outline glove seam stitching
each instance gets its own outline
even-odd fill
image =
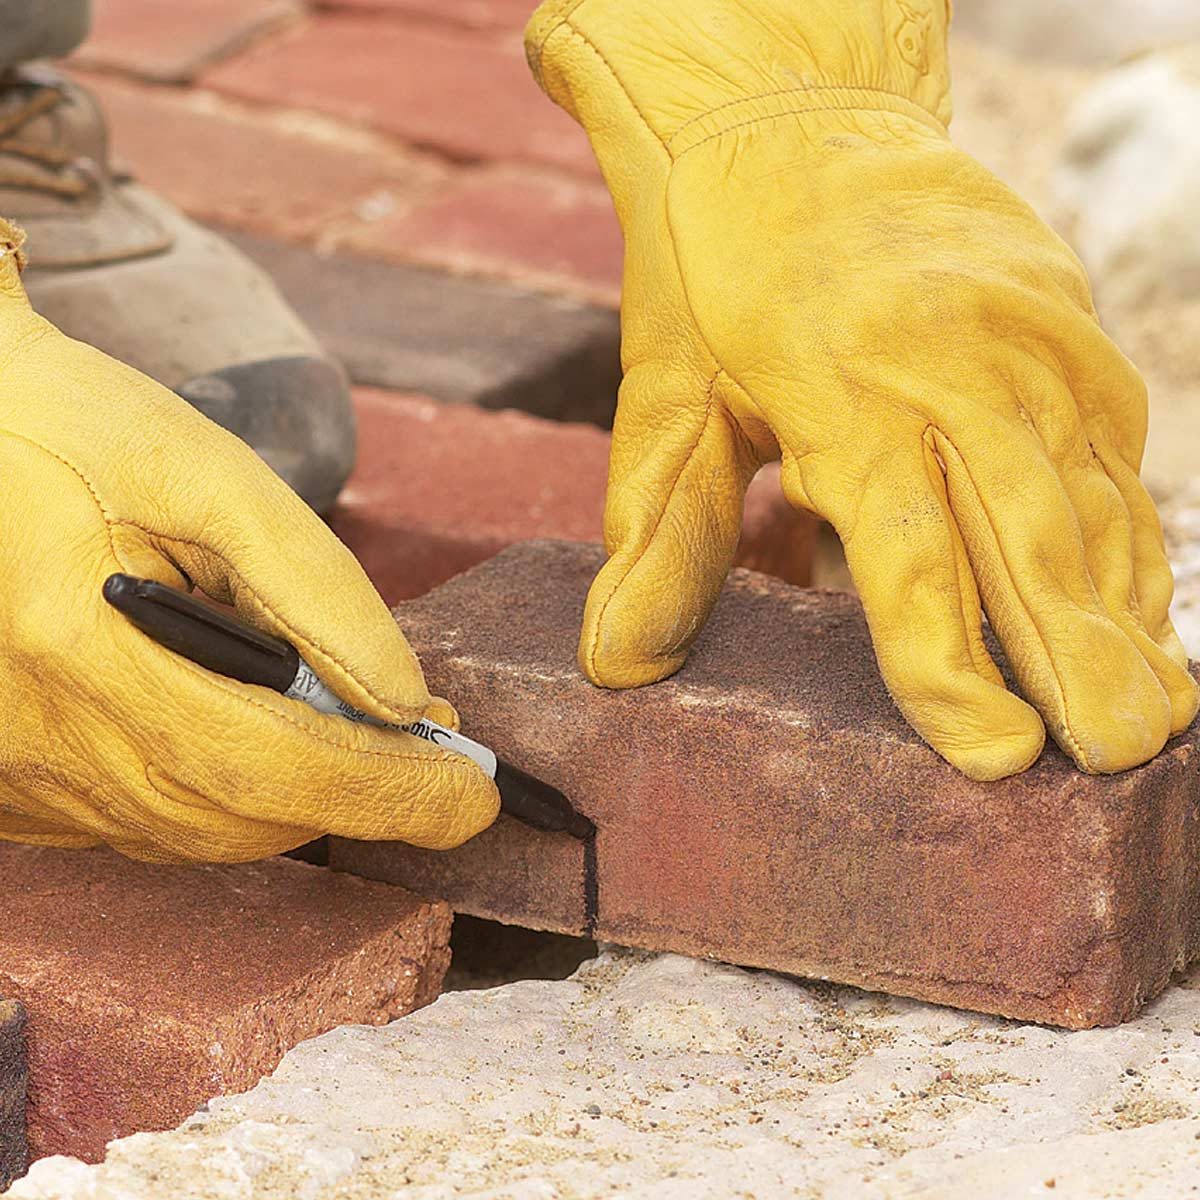
[[[593,634],[587,662],[594,672],[596,657],[604,616],[612,601],[641,562],[664,520],[680,482],[708,429],[715,404],[715,390],[723,369],[718,366],[707,384],[705,412],[704,419],[684,461],[677,472],[653,526],[644,541],[641,549],[611,590],[601,606],[593,624]],[[659,660],[670,659],[670,655],[660,654],[654,657]]]
[[[592,41],[566,17],[557,28],[565,27],[598,59],[625,97],[633,111],[651,137],[663,150],[670,162],[671,156],[666,141],[656,132],[648,119],[639,107],[628,88],[610,63]],[[581,5],[585,0],[579,0]]]
[[[198,678],[245,703],[285,722],[317,741],[350,754],[396,761],[409,761],[441,764],[460,772],[468,769],[472,772],[481,769],[463,756],[447,751],[440,751],[435,755],[428,752],[391,751],[377,750],[355,746],[313,730],[287,713],[243,693],[238,689],[224,682],[222,677],[206,671],[184,658],[180,658],[180,665]]]
[[[561,11],[555,14],[558,18],[546,31],[532,48],[529,57],[530,64],[540,84],[544,79],[542,67],[542,57],[546,46],[553,35],[565,26],[575,32],[575,27],[570,22],[570,18],[583,4],[586,0],[567,0],[559,5]]]
[[[135,528],[147,537],[190,545],[215,555],[261,607],[307,649],[311,647],[348,677],[355,687],[370,697],[390,714],[405,718],[408,714],[399,712],[394,706],[381,700],[351,675],[347,668],[325,649],[299,634],[264,601],[235,567],[222,555],[200,542],[170,535],[156,533],[135,521],[114,516],[88,477],[68,459],[36,440],[10,430],[4,430],[5,435],[24,442],[52,458],[68,469],[83,483],[104,522],[110,553],[117,564],[124,569],[127,565],[116,545],[114,530],[119,527]],[[418,714],[424,710],[414,709]]]
[[[792,95],[799,96],[825,92],[848,92],[867,93],[890,97],[902,102],[906,107],[910,105],[932,118],[944,130],[944,125],[936,115],[909,97],[891,90],[862,84],[817,84],[811,86],[788,88],[753,94],[729,101],[690,118],[670,135],[666,144],[671,144],[693,125],[710,118],[730,108],[763,100]],[[797,111],[827,111],[824,109],[802,109]]]
[[[270,616],[307,654],[316,653],[348,679],[352,686],[381,707],[391,716],[401,722],[411,719],[412,715],[421,716],[426,708],[415,706],[404,712],[379,697],[354,676],[346,665],[320,644],[300,633],[259,595],[257,591],[225,555],[200,540],[154,531],[131,519],[113,518],[109,524],[135,528],[149,538],[192,547],[212,555],[221,561],[227,571],[245,590],[257,606]]]
[[[827,112],[859,112],[896,115],[923,123],[914,115],[887,108],[875,108],[853,105],[829,105],[825,106],[804,106],[788,109],[778,113],[761,115],[746,121],[727,126],[687,146],[672,158],[676,164],[694,150],[731,132],[768,122],[780,120],[790,116],[813,114]],[[944,133],[944,128],[939,125],[939,129]]]

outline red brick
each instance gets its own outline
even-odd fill
[[[419,595],[516,542],[543,536],[595,542],[601,538],[610,441],[609,434],[592,426],[551,421],[514,411],[488,412],[468,405],[446,406],[430,400],[359,388],[355,390],[360,442],[359,461],[331,517],[332,527],[357,556],[388,603]],[[786,505],[774,469],[765,471],[751,488],[739,561],[767,564],[794,581],[808,582],[816,522]]]
[[[312,109],[367,125],[456,159],[540,162],[595,174],[590,146],[581,130],[540,92],[529,73],[519,36],[499,38],[472,32],[335,15],[319,15],[309,22],[203,74],[203,83],[225,93],[261,103]]]
[[[411,203],[443,185],[447,170],[411,154],[311,136],[264,115],[243,112],[211,95],[153,87],[92,75],[83,81],[99,98],[111,127],[115,154],[137,177],[197,219],[292,239],[321,239],[361,221],[365,206]]]
[[[502,29],[522,31],[536,5],[534,0],[320,0],[316,7],[334,11],[365,12],[423,18],[432,22],[447,23],[478,29]]]
[[[607,190],[598,182],[503,171],[468,175],[425,203],[396,216],[357,228],[347,236],[346,245],[380,258],[418,262],[463,273],[491,275],[554,290],[570,290],[605,303],[619,304],[623,257],[622,234]]]
[[[295,0],[94,0],[94,21],[91,36],[73,58],[77,63],[120,71],[160,82],[188,82],[201,68],[237,50],[258,37],[292,19],[300,9]]]
[[[25,1013],[21,1005],[11,1000],[0,1000],[0,1191],[24,1172],[27,1160],[26,1114],[27,1073],[24,1048]]]
[[[561,789],[597,824],[598,906],[592,930],[604,940],[785,971],[1023,1019],[1079,1028],[1128,1019],[1200,951],[1200,728],[1194,727],[1143,768],[1108,778],[1082,776],[1054,746],[1024,775],[990,785],[968,781],[923,744],[894,709],[878,674],[861,606],[847,594],[795,589],[755,573],[736,572],[684,669],[660,685],[624,693],[593,688],[575,667],[575,643],[586,589],[603,557],[598,548],[540,541],[516,547],[396,612],[423,662],[431,687],[454,694],[467,732]],[[332,865],[403,883],[475,915],[572,933],[585,929],[581,848],[564,836],[537,835],[503,817],[494,829],[442,857],[397,846],[333,843]]]
[[[106,1141],[137,1131],[170,1128],[214,1095],[245,1090],[272,1069],[290,1046],[342,1023],[383,1024],[435,999],[448,963],[449,912],[403,892],[281,858],[247,866],[164,867],[131,862],[107,850],[68,852],[0,844],[5,929],[0,948],[0,992],[23,1002],[28,1013],[29,1135],[31,1155],[71,1154],[92,1162],[102,1157]]]

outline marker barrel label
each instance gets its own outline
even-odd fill
[[[464,755],[472,760],[494,779],[497,771],[497,758],[490,749],[448,728],[424,718],[406,726],[393,725],[371,716],[349,705],[324,684],[309,665],[301,659],[295,679],[284,695],[290,698],[302,701],[319,712],[342,717],[352,721],[406,732],[441,748]]]

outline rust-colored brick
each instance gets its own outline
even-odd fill
[[[520,36],[515,31],[504,37],[420,21],[384,21],[359,15],[318,14],[291,32],[274,37],[200,75],[201,86],[253,103],[313,110],[377,130],[455,161],[511,161],[565,168],[594,178],[598,170],[587,138],[580,127],[542,95],[528,68]]]
[[[244,866],[165,867],[134,863],[106,850],[70,852],[0,844],[0,876],[4,881],[4,935],[0,943],[0,994],[22,1001],[28,1013],[29,1140],[32,1157],[63,1153],[96,1162],[110,1139],[143,1130],[170,1128],[214,1095],[247,1089],[273,1068],[289,1047],[342,1023],[382,1024],[436,999],[448,963],[449,911],[444,905],[426,903],[405,892],[281,858]]]
[[[599,825],[599,938],[780,970],[1077,1029],[1127,1020],[1200,950],[1200,733],[1195,728],[1142,768],[1116,777],[1084,777],[1054,747],[1026,774],[995,784],[974,783],[956,772],[917,739],[891,704],[876,668],[860,605],[846,594],[798,590],[761,575],[736,572],[686,667],[670,681],[634,692],[608,692],[589,686],[574,665],[583,596],[602,555],[593,547],[543,542],[520,545],[397,611],[436,690],[455,696],[467,731],[564,790]],[[396,846],[334,844],[332,864],[448,898],[461,911],[537,927],[580,933],[586,925],[581,851],[565,837],[533,834],[506,820],[461,850],[438,856]]]
[[[585,541],[601,540],[610,443],[609,434],[590,425],[551,421],[514,411],[489,412],[466,405],[446,406],[426,399],[360,388],[355,393],[360,445],[358,463],[330,520],[334,530],[357,556],[388,603],[417,596],[518,541],[546,536]],[[792,508],[782,496],[777,467],[767,467],[749,488],[738,561],[802,584],[810,580],[817,527],[815,519]]]
[[[21,1005],[11,1000],[0,1000],[0,1191],[22,1174],[26,1166],[26,1103],[27,1081],[24,1046],[24,1011]]]

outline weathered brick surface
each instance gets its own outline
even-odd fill
[[[356,388],[360,446],[356,467],[330,519],[333,529],[358,557],[389,604],[420,595],[513,543],[539,537],[601,541],[610,444],[609,434],[593,426],[549,421],[515,411],[487,412],[471,406],[446,406],[427,399]],[[792,508],[783,497],[776,467],[765,470],[750,488],[739,561],[766,567],[796,583],[810,581],[817,523]]]
[[[845,594],[801,591],[755,574],[740,573],[729,583],[687,666],[672,680],[635,692],[609,692],[590,687],[573,663],[579,619],[588,583],[601,561],[599,549],[543,541],[519,546],[397,611],[433,686],[455,696],[467,731],[564,790],[598,826],[598,937],[781,970],[1042,1022],[1081,1028],[1126,1020],[1200,950],[1200,733],[1195,727],[1144,768],[1113,777],[1085,777],[1054,747],[1026,774],[996,784],[973,784],[919,741],[891,704],[877,671],[860,606]],[[406,884],[476,915],[575,933],[585,927],[580,848],[565,837],[532,834],[503,818],[494,830],[444,857],[388,846],[334,843],[333,865]]]
[[[24,1045],[25,1014],[22,1006],[13,1001],[0,999],[0,1191],[25,1171],[27,1158],[26,1135],[26,1104],[27,1076]]]
[[[462,279],[431,270],[375,262],[344,254],[325,256],[260,237],[234,233],[233,241],[264,267],[329,350],[344,363],[355,382],[422,393],[449,402],[471,402],[486,408],[515,407],[541,416],[610,425],[620,380],[619,321],[615,312],[487,281]]]
[[[555,165],[595,176],[596,169],[589,143],[580,128],[540,92],[530,75],[519,35],[496,36],[421,23],[386,22],[349,15],[318,15],[294,31],[278,36],[202,74],[202,83],[224,93],[255,102],[316,110],[366,125],[459,160],[522,161]]]
[[[522,31],[535,6],[530,0],[319,0],[317,7],[333,11],[366,12],[393,16],[422,18],[434,22],[455,24],[475,29],[505,29],[515,31]]]
[[[190,81],[201,68],[245,46],[249,42],[292,19],[301,8],[297,0],[177,0],[93,0],[94,22],[90,37],[76,53],[75,60],[83,64],[118,70],[164,83]]]
[[[28,1012],[29,1140],[33,1157],[63,1152],[95,1162],[110,1139],[141,1130],[169,1128],[214,1095],[243,1090],[271,1069],[292,1045],[342,1023],[382,1024],[436,998],[448,963],[449,911],[406,893],[281,858],[247,866],[165,867],[134,863],[106,850],[67,852],[0,844],[0,876],[4,881],[4,934],[0,942],[0,993],[21,1001]]]
[[[369,255],[395,261],[421,262],[467,274],[492,275],[555,290],[567,290],[614,306],[619,302],[623,261],[623,238],[608,192],[600,182],[505,170],[469,173],[452,185],[397,216],[358,225],[347,233],[346,244]]]
[[[363,223],[362,214],[380,205],[418,203],[442,190],[450,171],[421,156],[377,144],[377,139],[348,137],[336,141],[304,122],[289,121],[192,90],[154,87],[100,73],[76,73],[102,103],[117,159],[142,182],[167,197],[195,218],[292,239],[326,240],[337,229]]]

